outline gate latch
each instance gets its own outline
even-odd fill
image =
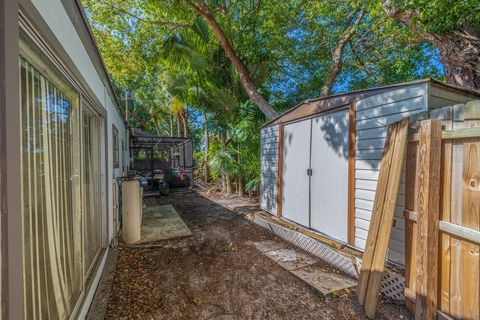
[[[312,176],[313,172],[314,171],[310,168],[311,169],[307,169],[307,174],[308,176]]]

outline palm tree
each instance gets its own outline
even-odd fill
[[[258,128],[265,119],[264,115],[250,103],[236,72],[220,47],[215,38],[210,36],[208,28],[202,19],[197,19],[194,26],[191,30],[182,29],[179,33],[172,35],[165,43],[164,64],[168,71],[168,90],[172,98],[170,106],[171,113],[181,115],[177,119],[185,118],[182,113],[186,105],[191,106],[202,113],[204,125],[204,153],[203,162],[205,179],[209,178],[209,169],[214,180],[221,182],[223,193],[233,193],[232,183],[235,183],[238,194],[243,197],[245,187],[250,194],[257,192],[260,171],[258,154],[259,142],[259,135]],[[252,78],[261,83],[268,71],[260,64],[252,67]],[[210,135],[217,138],[210,142]]]

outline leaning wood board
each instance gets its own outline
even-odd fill
[[[376,191],[372,216],[364,254],[362,264],[357,292],[359,301],[364,307],[366,313],[369,318],[374,318],[383,274],[395,207],[407,141],[408,125],[408,119],[404,119],[389,126],[384,152],[382,157],[379,178]]]

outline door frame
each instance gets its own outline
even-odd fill
[[[93,271],[95,271],[97,263],[102,251],[105,247],[104,241],[106,229],[104,218],[105,214],[103,210],[103,204],[105,200],[103,196],[102,183],[102,153],[104,152],[102,149],[102,120],[103,116],[89,103],[82,99],[81,104],[81,143],[80,158],[81,156],[81,193],[83,198],[85,197],[84,178],[85,163],[84,162],[84,141],[85,137],[83,133],[84,119],[85,114],[94,118],[95,120],[95,125],[98,127],[96,140],[98,151],[98,157],[97,161],[98,169],[98,176],[97,180],[99,190],[101,195],[98,199],[97,210],[101,216],[100,220],[101,222],[100,247],[90,265],[85,270],[84,256],[85,250],[84,246],[85,228],[85,206],[82,205],[82,256],[83,282],[84,290],[89,287],[89,282]]]

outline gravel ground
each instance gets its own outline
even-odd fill
[[[172,204],[194,234],[190,237],[160,242],[149,248],[120,248],[112,289],[106,313],[106,319],[365,319],[361,308],[356,301],[354,292],[340,292],[332,296],[324,297],[314,289],[297,278],[258,251],[250,242],[266,240],[284,241],[242,217],[247,212],[256,209],[251,207],[232,211],[225,208],[216,203],[220,198],[210,197],[194,192],[176,194],[157,200],[156,204]],[[412,319],[411,315],[404,307],[383,299],[378,306],[377,319]]]

